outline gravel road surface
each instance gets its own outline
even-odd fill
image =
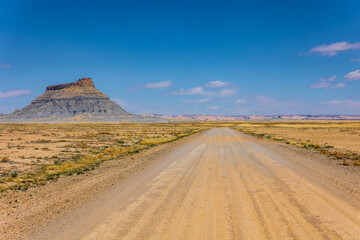
[[[298,154],[282,149],[269,149],[262,143],[253,138],[228,128],[210,129],[200,134],[160,159],[150,167],[135,174],[126,181],[116,183],[108,190],[99,194],[85,204],[33,235],[30,239],[360,239],[360,210],[357,202],[360,186],[353,183],[345,186],[352,176],[344,174],[339,177],[330,170],[321,167],[323,163],[307,160],[300,163]],[[332,167],[338,174],[340,167]]]

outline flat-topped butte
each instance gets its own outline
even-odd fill
[[[91,78],[82,78],[75,82],[57,85],[48,86],[45,92],[35,99],[27,106],[21,110],[17,110],[12,113],[2,117],[0,117],[0,122],[84,122],[102,122],[129,122],[167,122],[167,120],[150,117],[141,116],[129,113],[113,101],[111,101],[109,97],[96,88]]]

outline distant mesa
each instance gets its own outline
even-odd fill
[[[82,78],[75,82],[50,86],[47,87],[44,93],[32,101],[30,105],[20,110],[17,110],[10,114],[0,117],[0,122],[47,122],[90,121],[96,121],[117,122],[122,121],[141,122],[156,121],[156,118],[152,117],[146,117],[129,113],[117,104],[109,99],[109,97],[100,91],[96,89],[94,84],[91,78]]]

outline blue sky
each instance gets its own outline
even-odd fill
[[[27,105],[50,85],[71,82],[83,77],[92,77],[96,87],[129,111],[135,113],[235,115],[302,114],[360,114],[360,1],[302,1],[298,0],[286,1],[185,1],[35,1],[0,0],[0,112],[7,113]]]

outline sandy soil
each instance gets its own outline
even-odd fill
[[[340,152],[342,151],[360,153],[360,122],[328,122],[324,121],[322,122],[294,122],[284,123],[274,122],[258,123],[260,122],[240,124],[239,127],[244,129],[277,137],[283,138],[287,140],[306,141],[318,144],[322,146],[331,146]]]
[[[80,169],[89,169],[94,167],[96,163],[111,158],[118,158],[129,153],[142,150],[147,148],[191,134],[196,131],[207,127],[207,124],[201,123],[165,123],[161,124],[153,123],[68,123],[64,124],[0,124],[0,192],[9,188],[24,189],[39,183],[43,184],[46,180],[62,175],[79,173],[84,172]]]
[[[108,162],[87,176],[75,176],[62,179],[58,182],[21,193],[14,193],[2,197],[0,216],[2,228],[0,237],[4,239],[357,239],[360,234],[360,207],[358,203],[360,196],[360,179],[359,168],[342,166],[314,152],[277,143],[266,143],[227,128],[217,128],[173,143],[155,147],[136,159],[128,159],[122,166],[118,166],[119,162]]]

